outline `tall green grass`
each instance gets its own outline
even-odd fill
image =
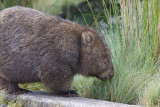
[[[88,80],[86,78],[77,76],[75,79],[74,88],[80,92],[82,96],[92,98],[123,103],[132,104],[139,104],[147,106],[159,106],[160,100],[160,70],[160,61],[156,55],[158,39],[158,0],[120,0],[121,12],[121,17],[117,16],[118,10],[119,12],[117,5],[115,4],[115,0],[111,0],[113,10],[114,8],[115,15],[114,17],[110,14],[104,3],[104,0],[100,0],[103,4],[103,11],[105,12],[105,16],[108,20],[108,22],[101,22],[101,31],[105,38],[108,45],[111,51],[113,64],[115,69],[115,76],[110,80],[103,82],[96,79]]]
[[[33,0],[33,8],[36,9],[37,9],[46,13],[48,13],[52,14],[57,15],[62,13],[62,9],[64,5],[70,6],[71,5],[76,5],[85,0]],[[68,12],[67,14],[69,14]]]
[[[104,100],[117,102],[131,104],[138,104],[148,106],[160,106],[160,61],[157,55],[156,55],[158,43],[158,0],[119,0],[121,8],[121,10],[119,10],[117,5],[116,0],[110,0],[114,12],[114,16],[112,16],[104,1],[105,0],[99,0],[102,4],[103,11],[105,14],[104,18],[108,19],[108,22],[104,22],[98,23],[95,16],[95,22],[104,36],[109,48],[110,48],[113,62],[115,70],[115,74],[113,78],[105,81],[101,81],[95,78],[87,78],[79,75],[74,78],[73,88],[80,93],[81,96],[91,98]],[[35,4],[33,0],[33,8],[35,8],[48,13],[52,13],[48,10],[59,11],[55,10],[49,8],[54,5],[55,0],[51,1],[38,0]],[[45,89],[42,84],[37,83],[29,85],[20,85],[21,87],[32,90],[39,90],[44,91]],[[119,11],[121,12],[121,16],[118,16]],[[48,7],[47,9],[42,7]],[[95,15],[93,12],[92,15]]]

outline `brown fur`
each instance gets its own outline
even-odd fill
[[[74,74],[81,74],[87,76],[95,76],[103,80],[113,76],[113,66],[111,60],[109,49],[107,48],[99,37],[97,32],[94,30],[75,23],[70,21],[64,20],[62,18],[43,13],[33,9],[17,6],[0,11],[0,87],[4,88],[7,92],[19,94],[28,91],[18,87],[17,83],[22,83],[41,82],[53,93],[64,96],[75,96],[79,95],[74,91],[70,87]]]

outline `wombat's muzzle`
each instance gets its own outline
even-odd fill
[[[112,70],[109,70],[105,71],[96,76],[97,78],[104,81],[105,80],[112,78],[114,75],[114,71]]]

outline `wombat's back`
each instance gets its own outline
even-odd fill
[[[38,78],[39,73],[43,68],[49,61],[50,60],[56,61],[57,60],[61,60],[64,62],[71,63],[71,65],[74,65],[78,59],[77,57],[79,53],[78,51],[79,37],[80,32],[82,32],[83,28],[82,26],[64,20],[59,17],[58,17],[43,13],[33,9],[18,6],[10,8],[0,11],[0,66],[0,77],[2,77],[8,80],[23,83],[28,82],[39,81],[39,76]],[[77,27],[72,27],[75,26]],[[73,36],[76,35],[78,36]]]
[[[1,11],[0,12],[0,17],[1,21],[7,20],[14,17],[19,19],[20,18],[24,18],[25,16],[25,20],[37,20],[38,18],[42,18],[43,16],[43,20],[47,19],[46,20],[52,19],[53,21],[53,18],[55,22],[61,20],[61,19],[62,18],[58,17],[48,14],[43,13],[37,10],[31,9],[32,8],[27,8],[19,6],[15,6],[15,7],[8,8]]]

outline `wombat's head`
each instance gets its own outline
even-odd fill
[[[111,59],[110,51],[100,38],[98,33],[97,32],[93,30],[88,30],[90,31],[86,31],[82,32],[81,43],[82,43],[81,58],[81,62],[82,66],[81,67],[84,75],[89,76],[94,76],[102,80],[105,80],[109,78],[113,77],[114,73],[114,68]]]

